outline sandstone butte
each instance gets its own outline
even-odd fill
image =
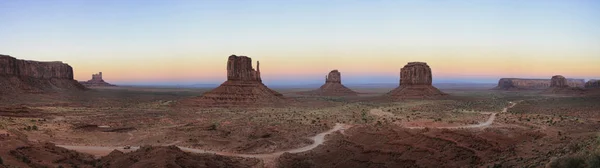
[[[592,79],[585,83],[585,88],[600,88],[600,80],[598,80]]]
[[[75,80],[73,78],[73,68],[67,64],[58,61],[50,62],[45,62],[25,60],[20,60],[7,55],[0,55],[0,95],[16,93],[40,93],[61,91],[70,90],[85,90],[86,88]]]
[[[245,56],[230,55],[228,59],[227,66],[227,80],[218,87],[205,93],[193,102],[200,106],[243,106],[262,105],[278,103],[282,102],[284,99],[283,95],[269,88],[262,83],[260,72],[259,62],[257,61],[256,71],[252,66],[252,58]]]
[[[559,75],[556,75],[551,77],[550,82],[550,87],[544,90],[543,93],[558,94],[583,94],[584,90],[582,88],[578,87],[573,87],[568,84],[568,80],[563,76]]]
[[[531,79],[511,78],[501,78],[498,82],[498,86],[493,89],[502,90],[532,90],[537,89],[541,90],[549,88],[551,85],[551,79]],[[566,82],[568,86],[573,87],[584,87],[585,81],[584,79],[566,79]]]
[[[325,84],[324,84],[318,89],[313,91],[309,91],[308,94],[313,94],[323,96],[356,96],[359,94],[358,93],[348,88],[342,84],[341,79],[341,73],[337,70],[333,70],[329,72],[329,73],[325,78]]]
[[[444,96],[448,94],[442,92],[438,89],[432,86],[432,76],[431,69],[426,63],[422,62],[410,62],[401,69],[400,76],[400,86],[386,94],[393,99],[416,98],[423,98]]]
[[[117,85],[113,85],[104,81],[102,76],[102,72],[97,73],[99,74],[92,74],[92,79],[87,81],[85,81],[79,82],[83,85],[87,87],[102,87],[111,86],[115,86]]]

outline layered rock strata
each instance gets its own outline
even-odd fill
[[[585,88],[600,88],[600,80],[598,80],[592,79],[585,83]]]
[[[567,79],[563,76],[559,75],[556,75],[551,77],[550,82],[550,87],[544,90],[543,93],[558,94],[584,94],[584,89],[577,87],[570,86]]]
[[[538,90],[546,89],[550,87],[552,82],[551,79],[532,79],[512,78],[501,78],[498,82],[498,86],[493,89],[504,90],[533,90],[540,89]],[[584,87],[584,79],[566,79],[566,84],[571,87]]]
[[[20,60],[7,55],[0,55],[0,93],[6,94],[13,93],[39,93],[62,90],[85,90],[86,88],[75,80],[73,78],[73,68],[67,64],[58,61],[50,62],[45,62],[25,60]]]
[[[283,95],[265,86],[262,82],[260,74],[259,64],[257,61],[257,69],[252,68],[252,58],[245,56],[230,55],[228,59],[227,66],[227,80],[218,87],[203,94],[197,101],[198,105],[205,106],[237,106],[270,104],[279,102],[283,100]]]
[[[447,94],[442,92],[438,89],[432,86],[432,76],[431,69],[426,63],[422,62],[410,62],[402,68],[400,74],[400,86],[386,94],[393,98],[399,99],[406,98],[416,98],[435,97],[447,95]]]

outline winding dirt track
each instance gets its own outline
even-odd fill
[[[241,154],[225,152],[213,151],[177,146],[179,148],[183,151],[194,153],[205,153],[221,155],[226,156],[232,156],[241,157],[262,159],[267,167],[273,167],[275,163],[275,159],[281,155],[285,153],[298,153],[308,151],[313,149],[317,147],[325,142],[325,136],[334,132],[346,129],[350,127],[350,125],[340,124],[342,123],[336,123],[333,129],[321,133],[309,138],[313,140],[312,144],[304,147],[271,153],[261,154]],[[97,157],[101,156],[105,156],[114,150],[117,150],[125,152],[129,152],[134,151],[140,148],[139,146],[133,146],[129,149],[123,149],[123,147],[114,147],[92,146],[83,146],[61,145],[55,145],[64,148],[94,155]]]
[[[325,136],[338,131],[342,132],[351,126],[346,124],[336,123],[336,125],[331,129],[321,133],[309,138],[313,140],[312,144],[304,147],[282,151],[272,153],[260,154],[244,154],[224,152],[203,150],[179,146],[176,146],[184,151],[194,153],[206,153],[227,156],[231,156],[251,158],[255,158],[263,160],[266,167],[274,167],[276,158],[285,153],[297,153],[309,151],[317,147],[325,142]],[[107,155],[114,150],[119,150],[125,152],[129,152],[134,151],[140,148],[139,146],[133,146],[129,149],[123,149],[123,147],[114,147],[92,146],[82,146],[60,145],[56,145],[64,148],[94,155],[98,157]],[[480,128],[490,126],[496,118],[497,112],[490,113],[483,112],[480,114],[491,114],[487,121],[479,124],[459,126],[443,127],[429,127],[432,128],[454,129],[475,128]],[[513,107],[518,103],[514,102],[509,102],[509,106],[504,108],[500,113],[507,112],[508,109]],[[405,127],[411,129],[423,129],[427,127]],[[378,115],[391,115],[389,114],[383,114],[379,113]],[[178,142],[175,142],[168,145],[176,144]],[[379,110],[378,108],[373,110]]]
[[[461,129],[476,128],[480,128],[489,126],[493,123],[495,119],[497,114],[496,112],[490,113],[483,112],[480,114],[490,114],[490,116],[487,121],[482,123],[471,125],[458,126],[440,127],[407,127],[405,128],[414,129],[435,128],[448,129]],[[507,112],[508,109],[513,107],[518,103],[516,102],[509,102],[510,105],[507,107],[503,108],[503,110],[499,113],[503,113]]]

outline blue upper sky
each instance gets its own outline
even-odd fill
[[[243,0],[231,1],[167,0],[109,0],[95,1],[73,0],[6,0],[0,2],[0,53],[31,60],[61,60],[74,66],[76,80],[87,80],[91,74],[102,71],[107,81],[119,84],[138,84],[219,83],[223,81],[226,57],[231,54],[246,55],[260,61],[265,83],[320,83],[330,69],[340,69],[345,83],[393,83],[398,81],[399,68],[410,61],[426,61],[433,67],[434,82],[496,82],[499,77],[521,77],[548,78],[556,73],[575,78],[600,78],[600,5],[600,1],[588,0],[424,0],[405,1],[401,0],[330,0],[326,1],[296,0],[275,1]]]

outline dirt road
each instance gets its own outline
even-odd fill
[[[273,153],[259,154],[242,154],[225,152],[213,151],[177,146],[179,148],[183,151],[194,153],[207,153],[220,155],[227,156],[233,156],[240,157],[255,158],[262,159],[267,167],[273,167],[275,164],[275,159],[281,155],[285,153],[297,153],[309,151],[317,147],[325,142],[325,136],[338,131],[343,131],[351,126],[345,124],[337,123],[333,128],[325,132],[320,133],[309,138],[313,140],[312,144],[304,147],[282,151]],[[133,146],[129,149],[123,149],[123,147],[113,147],[91,146],[83,146],[61,145],[55,145],[57,146],[72,150],[78,151],[79,152],[91,154],[97,157],[103,156],[107,155],[114,150],[117,150],[125,152],[129,152],[134,151],[140,148],[139,146]]]
[[[497,114],[496,112],[490,113],[483,112],[480,114],[490,114],[490,116],[487,121],[482,123],[471,125],[458,126],[440,127],[430,127],[428,128],[433,128],[452,129],[461,129],[476,128],[480,128],[489,126],[493,123],[495,119]],[[503,113],[507,112],[508,109],[513,107],[518,103],[516,102],[509,102],[510,105],[507,107],[503,108],[503,110],[499,113]],[[423,129],[427,127],[407,127],[405,128],[414,129]]]

